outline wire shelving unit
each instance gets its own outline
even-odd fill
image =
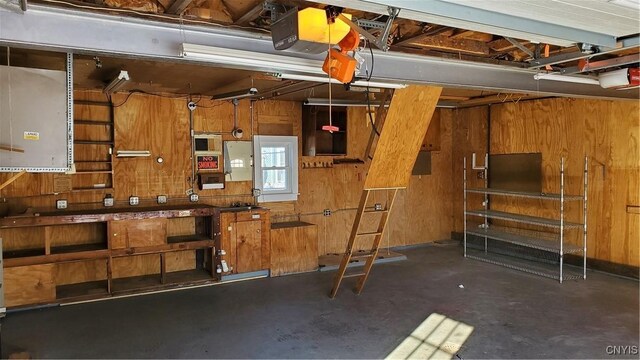
[[[587,224],[588,157],[584,158],[583,185],[583,195],[571,195],[565,194],[565,159],[561,157],[560,166],[560,184],[559,193],[540,193],[488,188],[488,155],[485,155],[485,165],[481,167],[473,167],[474,170],[480,170],[484,172],[484,188],[467,188],[467,160],[465,156],[463,165],[464,171],[464,233],[463,244],[465,257],[474,259],[554,279],[562,284],[563,280],[586,278]],[[517,198],[539,199],[557,202],[559,209],[559,218],[551,219],[489,209],[489,196],[495,196]],[[557,255],[559,259],[559,268],[557,272],[543,261],[528,260],[490,251],[489,246],[489,239],[502,243],[506,243]],[[565,221],[565,202],[582,202],[582,223]],[[564,254],[576,254],[582,256],[582,272],[564,268]],[[558,233],[547,233],[526,228],[495,226],[490,223],[490,219],[501,220],[505,222],[553,230]],[[468,209],[467,195],[471,193],[482,194],[484,198],[480,209]],[[566,235],[567,231],[582,231],[582,246],[566,242]],[[468,243],[469,234],[484,241],[484,249],[469,248]],[[469,226],[468,221],[469,217],[481,218],[483,222],[474,227]]]

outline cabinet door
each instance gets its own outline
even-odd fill
[[[261,220],[256,220],[254,221],[244,221],[235,223],[236,247],[236,254],[237,262],[236,267],[238,273],[248,272],[260,270],[262,269],[262,247]]]

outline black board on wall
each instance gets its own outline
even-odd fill
[[[499,154],[489,155],[489,188],[540,193],[542,192],[542,153],[514,153],[512,154]]]

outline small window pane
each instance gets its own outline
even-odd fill
[[[266,146],[261,148],[262,168],[275,167],[286,167],[286,147],[282,146],[270,147]]]
[[[287,171],[284,169],[280,169],[276,170],[263,170],[263,190],[269,191],[270,190],[287,190],[288,186],[287,185]]]
[[[244,166],[244,161],[241,159],[234,159],[230,161],[230,164],[232,168],[243,168]]]

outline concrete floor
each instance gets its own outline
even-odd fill
[[[389,354],[431,314],[437,313],[472,326],[474,330],[458,352],[459,358],[609,358],[605,348],[610,345],[639,345],[639,283],[591,271],[586,281],[570,281],[561,285],[551,280],[464,258],[458,245],[435,245],[404,251],[410,260],[376,266],[363,294],[357,297],[345,286],[334,301],[327,297],[333,273],[312,273],[268,279],[262,279],[180,291],[9,314],[2,325],[3,357],[17,351],[27,351],[35,358],[379,358]]]

